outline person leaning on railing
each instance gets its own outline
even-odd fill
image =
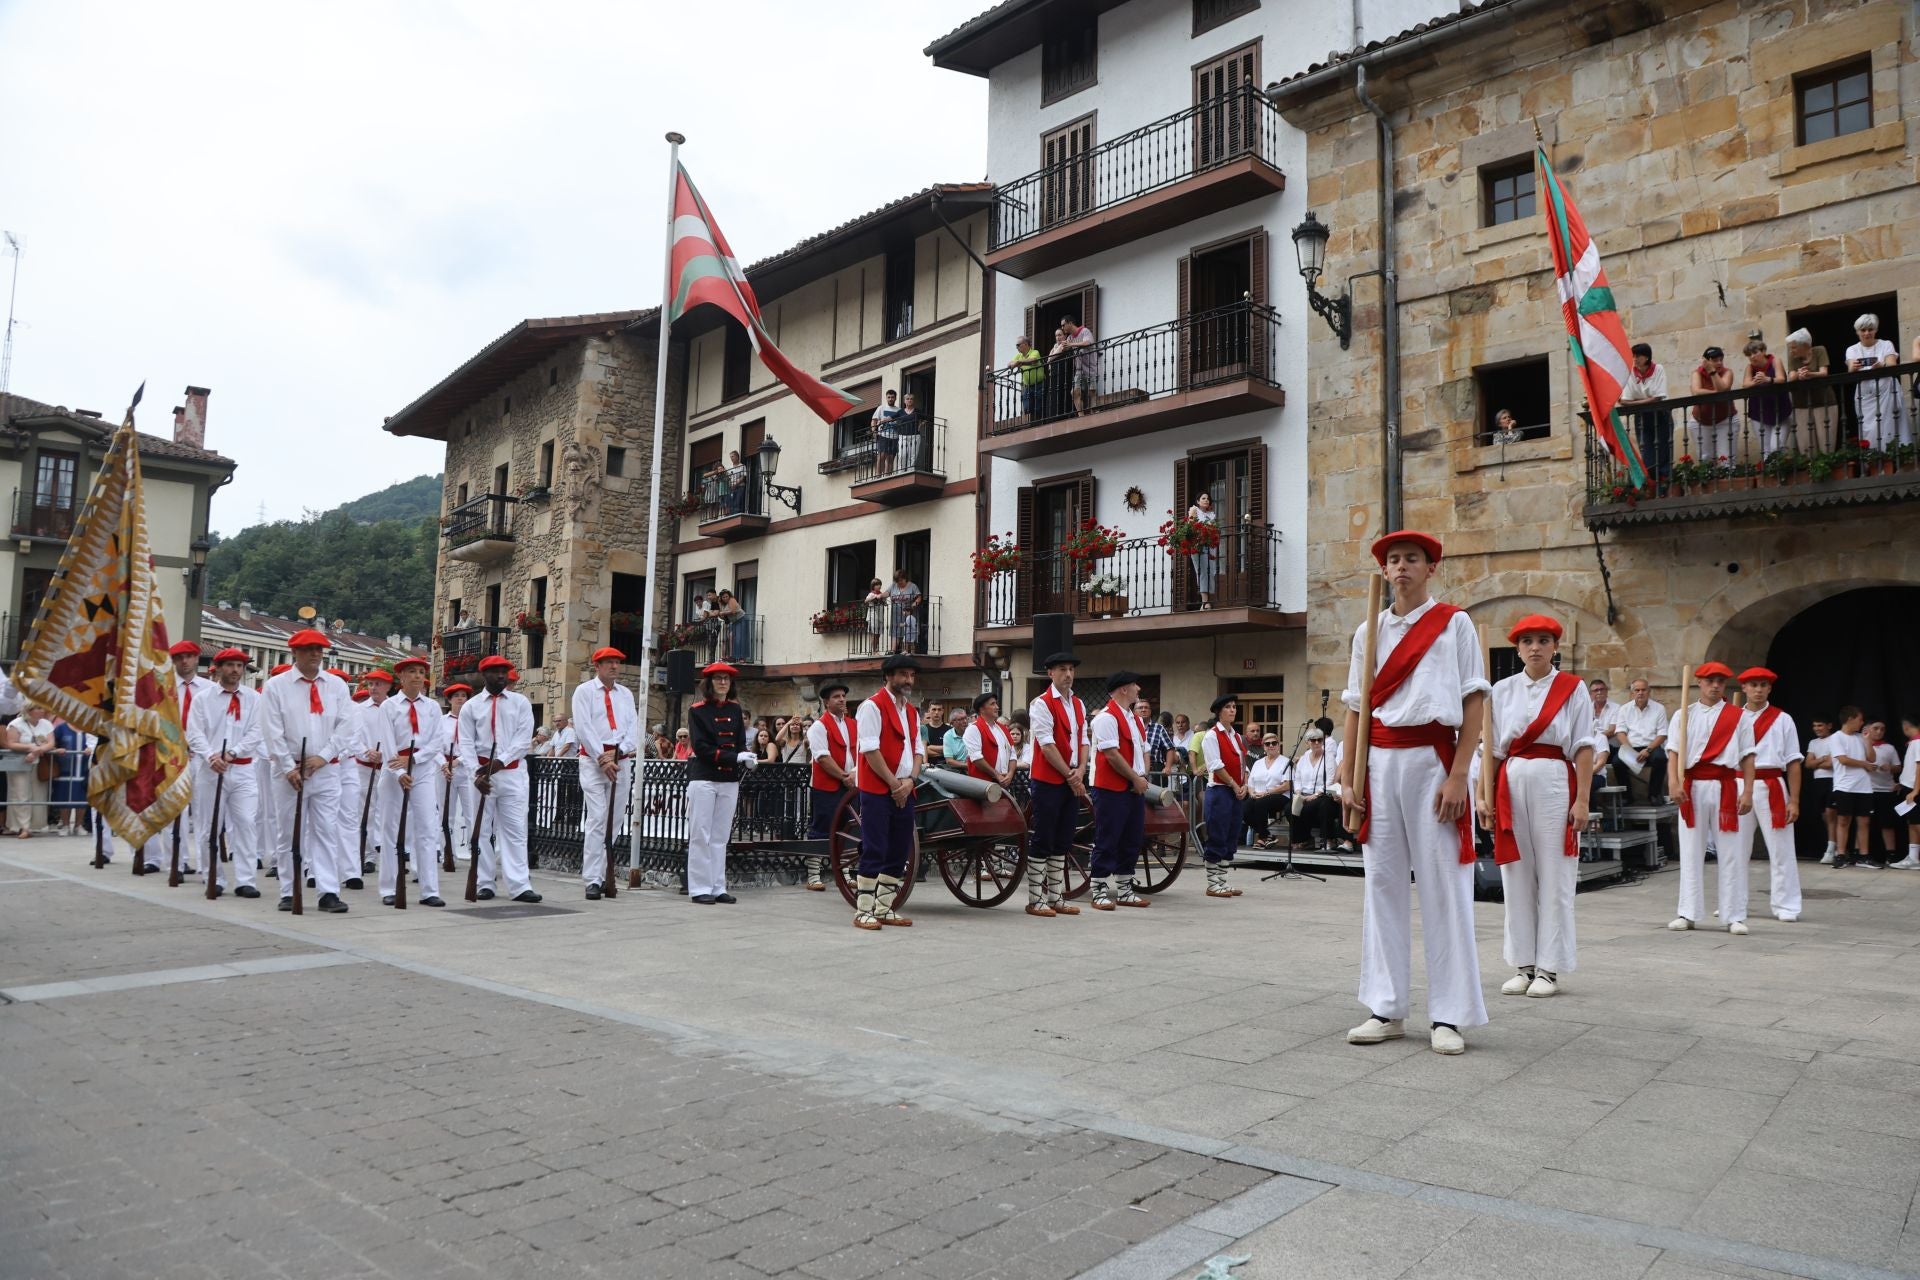
[[[1017,372],[1019,378],[1021,415],[1031,420],[1041,416],[1042,398],[1046,379],[1044,358],[1033,346],[1029,337],[1024,334],[1016,339],[1016,354],[1009,363],[1009,367]]]
[[[1872,448],[1883,449],[1898,443],[1910,443],[1912,438],[1903,392],[1898,377],[1862,379],[1854,388],[1860,435]],[[1891,341],[1878,337],[1879,320],[1876,314],[1866,312],[1855,321],[1855,332],[1860,341],[1846,349],[1847,367],[1852,372],[1894,365],[1899,362],[1898,350]]]
[[[1739,429],[1737,408],[1730,402],[1712,401],[1691,406],[1690,414],[1697,427],[1692,436],[1699,443],[1690,451],[1697,462],[1711,464],[1722,458],[1730,460],[1734,457]],[[1697,396],[1730,391],[1733,385],[1733,372],[1725,365],[1724,350],[1715,344],[1704,349],[1701,364],[1693,371],[1690,394]]]
[[[1635,431],[1646,473],[1652,481],[1663,481],[1670,472],[1672,463],[1672,425],[1666,413],[1658,411],[1642,411],[1634,414]],[[1667,398],[1668,390],[1665,370],[1654,362],[1652,346],[1643,342],[1632,345],[1632,367],[1617,404],[1624,408],[1655,404]]]
[[[1769,352],[1763,339],[1756,337],[1748,341],[1743,350],[1748,363],[1743,385],[1755,392],[1747,398],[1749,418],[1759,426],[1760,452],[1762,459],[1786,446],[1793,417],[1793,404],[1780,385],[1786,381],[1785,370],[1779,359]]]
[[[1799,328],[1787,336],[1786,379],[1789,384],[1829,376],[1831,363],[1826,347],[1815,344],[1808,329]],[[1833,388],[1824,386],[1794,389],[1789,392],[1799,430],[1799,444],[1804,451],[1811,452],[1818,448],[1819,436],[1816,419],[1837,404]]]

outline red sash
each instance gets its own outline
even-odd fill
[[[1081,732],[1085,726],[1085,706],[1077,696],[1072,698],[1073,710],[1078,713],[1077,718],[1069,719],[1066,707],[1058,698],[1053,687],[1050,683],[1039,699],[1046,704],[1053,721],[1054,744],[1062,759],[1071,768],[1076,764]],[[1066,780],[1050,763],[1041,744],[1036,743],[1033,754],[1031,773],[1033,780],[1062,785]],[[1062,741],[1064,729],[1066,742]]]
[[[1513,741],[1499,767],[1496,778],[1495,862],[1501,864],[1519,861],[1521,854],[1514,831],[1507,763],[1513,759],[1559,759],[1565,764],[1569,788],[1569,805],[1574,798],[1576,774],[1573,764],[1559,747],[1538,745],[1538,740],[1564,708],[1574,693],[1583,687],[1581,679],[1572,673],[1562,672],[1556,675],[1549,689],[1540,712],[1529,726]],[[1578,856],[1578,835],[1570,824],[1566,831],[1563,852],[1566,856]]]
[[[1694,781],[1713,781],[1718,783],[1718,829],[1727,832],[1738,832],[1738,795],[1727,783],[1739,775],[1736,769],[1710,763],[1724,751],[1733,738],[1742,715],[1741,708],[1728,701],[1719,713],[1700,756],[1700,763],[1684,770],[1682,793],[1678,800],[1682,821],[1690,828],[1695,825],[1691,786]],[[1693,729],[1690,705],[1683,714],[1688,714],[1688,728]]]
[[[854,768],[853,754],[850,736],[841,719],[830,713],[822,713],[821,722],[828,740],[830,758],[845,771],[852,772]],[[827,773],[817,758],[812,764],[811,787],[816,790],[827,791],[837,791],[842,786]]]
[[[879,753],[891,768],[906,750],[910,761],[909,738],[917,742],[919,731],[917,711],[910,703],[902,710],[885,688],[875,692],[872,699],[878,707],[881,723]],[[871,794],[888,794],[889,790],[872,770],[862,752],[857,767],[858,789]],[[904,716],[904,732],[900,722]]]
[[[1216,724],[1213,732],[1221,761],[1221,768],[1232,780],[1233,785],[1244,785],[1244,754],[1237,734],[1228,732]],[[1219,785],[1209,777],[1208,785]]]
[[[991,782],[998,782],[997,766],[999,755],[999,745],[996,735],[996,725],[987,721],[984,716],[976,716],[975,727],[981,742],[981,758],[968,761],[967,769],[970,775]]]
[[[1111,698],[1105,710],[1116,722],[1119,741],[1118,750],[1131,768],[1137,762],[1133,744],[1144,737],[1145,732],[1129,711],[1122,710]],[[1095,751],[1092,757],[1093,782],[1096,787],[1110,791],[1126,791],[1131,789],[1130,785],[1118,771],[1106,763],[1103,752]]]
[[[1756,768],[1756,780],[1766,788],[1770,803],[1770,827],[1777,830],[1786,828],[1786,794],[1783,782],[1785,768]],[[1753,728],[1756,751],[1760,741],[1766,736],[1782,713],[1777,706],[1769,705],[1756,716]]]
[[[1407,632],[1377,672],[1371,689],[1370,708],[1375,714],[1408,679],[1460,609],[1444,602],[1436,602]],[[1376,721],[1371,724],[1369,745],[1392,748],[1430,746],[1436,751],[1444,767],[1450,771],[1454,760],[1457,730],[1437,723],[1399,728],[1383,726]],[[1461,864],[1472,864],[1476,859],[1469,822],[1464,814],[1458,824]],[[1369,834],[1372,787],[1367,785],[1368,810],[1356,835],[1363,845]]]
[[[1455,758],[1457,742],[1455,729],[1435,722],[1402,728],[1373,724],[1368,740],[1372,747],[1393,748],[1430,747],[1436,751],[1445,770],[1451,771]],[[1477,858],[1467,814],[1463,813],[1456,825],[1459,844],[1459,863],[1470,866]],[[1358,838],[1362,844],[1366,843],[1370,827],[1370,815],[1373,787],[1368,785],[1368,812],[1363,819]]]
[[[1411,675],[1448,625],[1452,616],[1461,612],[1456,606],[1437,601],[1420,619],[1414,623],[1377,672],[1371,691],[1371,709],[1377,712]]]

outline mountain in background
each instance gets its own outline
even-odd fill
[[[441,487],[440,475],[422,475],[320,513],[308,512],[298,521],[285,520],[252,526],[229,538],[217,538],[207,557],[207,599],[235,604],[245,600],[256,610],[292,618],[300,606],[312,604],[324,617],[345,619],[353,629],[373,635],[411,635],[420,644],[430,635]]]

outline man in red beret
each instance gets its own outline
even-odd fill
[[[579,685],[572,694],[571,709],[578,755],[578,775],[584,802],[582,837],[582,874],[586,901],[601,899],[610,841],[619,835],[629,799],[639,732],[634,692],[618,683],[618,672],[626,654],[611,646],[597,649],[592,656],[593,676]]]
[[[265,756],[259,694],[242,683],[249,659],[243,650],[227,648],[214,655],[217,683],[211,693],[199,696],[184,729],[195,769],[194,794],[206,796],[207,825],[201,853],[208,861],[207,874],[222,881],[216,888],[216,897],[231,882],[237,897],[254,898],[260,895],[254,884],[259,832],[257,759]],[[223,866],[218,860],[218,845],[224,837],[231,860]],[[217,779],[219,813],[216,825],[212,812]]]
[[[1752,812],[1755,752],[1750,725],[1738,706],[1724,700],[1725,685],[1733,672],[1723,664],[1709,661],[1694,672],[1700,698],[1675,712],[1666,737],[1677,749],[1669,754],[1669,791],[1680,807],[1679,846],[1681,868],[1677,917],[1667,927],[1678,932],[1692,929],[1704,919],[1704,868],[1709,824],[1733,838],[1718,862],[1718,914],[1733,936],[1747,935],[1748,870],[1753,828],[1741,820]],[[1686,759],[1682,760],[1677,746],[1684,731]]]
[[[467,858],[470,846],[470,825],[476,794],[473,789],[473,778],[458,758],[461,710],[474,692],[472,686],[461,681],[444,686],[442,693],[448,703],[444,719],[448,746],[446,762],[442,766],[443,798],[447,808],[447,825],[457,858]]]
[[[410,868],[420,887],[419,905],[438,908],[445,905],[439,894],[441,775],[448,745],[442,713],[425,692],[430,668],[425,658],[408,657],[393,665],[402,689],[398,696],[385,698],[362,732],[375,731],[386,746],[383,765],[376,773],[378,793],[375,808],[379,815],[379,885],[383,905],[395,905],[400,879]],[[404,845],[408,867],[398,866],[399,852]]]
[[[354,891],[364,887],[363,875],[373,873],[382,844],[385,820],[382,809],[387,797],[374,783],[392,750],[382,706],[389,699],[394,683],[394,675],[380,668],[361,675],[360,684],[367,696],[364,700],[357,698],[350,714],[354,734],[349,753],[356,767],[342,769],[340,811],[343,847],[351,852],[352,869],[343,873],[343,886]]]
[[[1461,1029],[1486,1023],[1472,919],[1476,853],[1467,823],[1468,773],[1483,728],[1488,690],[1478,634],[1463,610],[1431,598],[1429,584],[1443,553],[1439,540],[1425,533],[1401,530],[1375,540],[1372,551],[1391,591],[1391,605],[1370,623],[1378,628],[1371,696],[1366,812],[1358,816],[1365,869],[1362,968],[1358,997],[1371,1016],[1347,1034],[1350,1044],[1372,1044],[1402,1037],[1410,1005],[1410,879],[1420,896],[1434,1052],[1451,1055],[1465,1051]],[[1353,637],[1346,690],[1346,748],[1339,767],[1343,794],[1353,797],[1354,749],[1359,732],[1367,623]]]
[[[322,669],[323,656],[331,642],[318,630],[305,629],[288,638],[293,658],[291,669],[270,679],[262,693],[264,735],[275,773],[274,800],[282,809],[276,821],[281,911],[291,911],[294,869],[289,851],[296,816],[300,817],[302,865],[320,893],[316,908],[329,914],[348,911],[339,896],[346,868],[359,869],[344,841],[339,805],[342,757],[347,756],[353,741],[350,690],[344,681]]]
[[[494,899],[496,878],[503,879],[514,902],[538,903],[542,896],[531,888],[527,857],[528,770],[524,761],[531,751],[534,725],[531,704],[524,696],[507,688],[512,665],[500,655],[489,655],[478,664],[484,689],[463,706],[459,728],[458,760],[473,778],[476,795],[487,797],[479,835],[480,863],[476,875],[480,900]]]
[[[1803,906],[1793,828],[1800,811],[1804,759],[1794,721],[1769,701],[1776,678],[1774,671],[1756,666],[1743,671],[1738,678],[1745,701],[1742,713],[1755,747],[1755,775],[1754,804],[1739,842],[1740,851],[1751,850],[1751,828],[1756,826],[1767,846],[1770,864],[1770,907],[1777,921],[1790,922],[1798,920]]]
[[[1502,987],[1502,995],[1555,996],[1561,976],[1576,968],[1574,906],[1579,867],[1578,833],[1587,825],[1587,795],[1594,762],[1593,709],[1578,676],[1553,668],[1563,630],[1558,620],[1537,614],[1521,618],[1507,633],[1524,663],[1523,671],[1494,684],[1491,695],[1493,754],[1499,764],[1492,785],[1494,803],[1481,809],[1482,822],[1495,830],[1495,858],[1502,876],[1505,913],[1505,958],[1517,971]]]

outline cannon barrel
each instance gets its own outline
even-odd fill
[[[1004,796],[1003,788],[997,783],[984,780],[954,770],[938,769],[927,770],[920,777],[948,798],[961,797],[986,803],[995,803]]]
[[[1179,796],[1175,789],[1155,784],[1149,783],[1144,796],[1148,802],[1156,807],[1164,807],[1178,802]]]

